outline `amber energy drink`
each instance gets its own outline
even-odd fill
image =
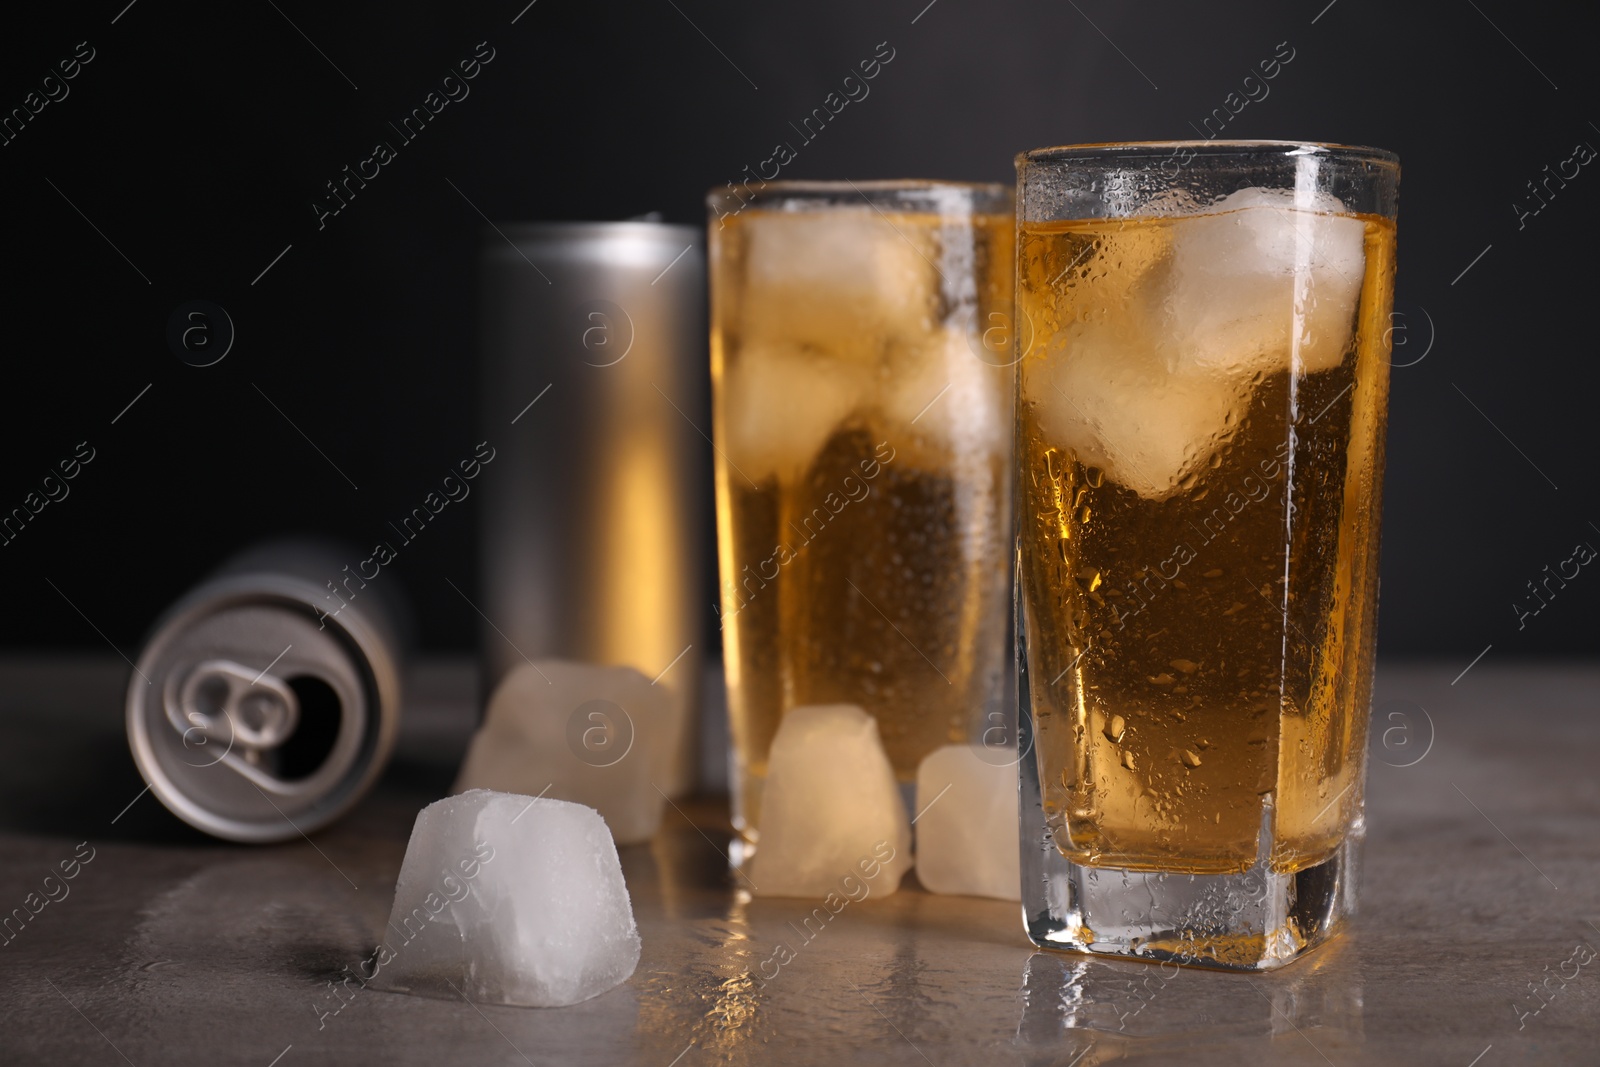
[[[332,822],[355,804],[380,775],[395,739],[401,699],[401,651],[406,625],[403,603],[392,577],[367,582],[353,598],[340,583],[349,557],[330,546],[308,542],[276,542],[242,552],[181,598],[155,624],[128,684],[126,711],[130,748],[151,791],[182,820],[214,836],[240,842],[271,842],[295,838]]]

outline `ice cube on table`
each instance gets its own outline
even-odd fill
[[[522,663],[507,674],[491,696],[483,724],[474,736],[452,792],[482,789],[547,796],[597,808],[620,844],[648,841],[659,827],[666,797],[658,785],[665,779],[678,731],[676,717],[687,712],[671,691],[631,668],[550,660]]]
[[[834,208],[824,211],[755,212],[745,216],[745,278],[739,328],[743,342],[757,339],[809,346],[837,356],[855,353],[864,359],[875,353],[885,337],[914,335],[931,329],[938,281],[932,264],[938,255],[926,226],[897,225],[865,203],[859,208]]]
[[[1015,759],[1005,758],[999,750],[977,750],[965,744],[940,747],[922,761],[917,776],[916,869],[920,883],[931,892],[1020,900],[1020,865],[1018,835],[1018,771]]]
[[[868,886],[873,894],[893,892],[912,863],[909,822],[894,774],[883,748],[875,720],[854,704],[795,707],[784,715],[770,749],[756,852],[749,877],[757,895],[825,898],[849,878]]]
[[[543,1007],[563,1006],[587,1000],[630,978],[640,956],[640,939],[615,845],[604,821],[594,809],[564,801],[476,789],[429,805],[418,814],[406,851],[382,945],[373,960],[376,988],[478,1002]]]
[[[1247,397],[1248,381],[1201,366],[1181,375],[1168,370],[1154,350],[1153,343],[1136,328],[1077,322],[1060,336],[1061,350],[1025,369],[1024,397],[1033,404],[1043,435],[1053,444],[1071,449],[1084,465],[1100,468],[1108,479],[1149,499],[1167,499],[1236,431]]]
[[[810,353],[796,345],[776,342],[746,342],[724,372],[722,416],[725,433],[721,446],[735,470],[730,473],[740,488],[776,477],[790,485],[802,477],[832,434],[860,403],[870,379],[870,368]]]
[[[1169,367],[1179,373],[1200,370],[1246,374],[1294,369],[1305,374],[1339,366],[1354,334],[1356,309],[1365,273],[1364,223],[1343,213],[1343,205],[1329,194],[1285,189],[1243,188],[1216,202],[1205,214],[1173,223],[1170,269],[1158,296],[1166,318],[1161,339]]]

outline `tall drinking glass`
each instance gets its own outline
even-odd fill
[[[1044,148],[1018,157],[1018,308],[1022,349],[1016,416],[1018,596],[1023,898],[1026,927],[1036,945],[1252,971],[1281,966],[1329,936],[1353,910],[1354,866],[1362,834],[1365,751],[1375,633],[1378,540],[1399,171],[1395,156],[1373,149],[1280,142],[1203,142]]]
[[[1010,566],[1008,477],[1014,371],[1009,327],[1015,259],[1011,191],[1003,186],[929,182],[774,182],[710,195],[712,356],[721,614],[732,734],[734,822],[748,845],[758,837],[768,751],[783,715],[797,706],[847,703],[874,715],[889,759],[903,784],[913,783],[919,762],[941,744],[967,742],[1007,691]]]

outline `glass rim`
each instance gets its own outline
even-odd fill
[[[763,180],[757,187],[748,182],[731,190],[726,187],[714,187],[706,194],[705,203],[713,208],[743,188],[752,203],[775,198],[820,198],[855,193],[916,193],[952,190],[971,192],[1011,200],[1015,194],[1012,183],[964,181],[949,179],[902,179],[873,179],[857,181],[846,179],[793,179]]]
[[[1400,161],[1397,153],[1376,147],[1324,142],[1285,140],[1175,140],[1139,142],[1107,142],[1044,147],[1019,153],[1013,161],[1019,170],[1026,165],[1043,164],[1071,161],[1134,159],[1189,149],[1202,157],[1253,157],[1262,158],[1304,156],[1316,156],[1352,162],[1364,162],[1398,170]]]

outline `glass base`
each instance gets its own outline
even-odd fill
[[[1328,860],[1292,873],[1273,872],[1263,855],[1247,870],[1230,874],[1189,874],[1085,866],[1065,859],[1046,830],[1034,759],[1024,759],[1021,778],[1022,899],[1025,928],[1034,945],[1044,948],[1248,972],[1272,970],[1292,962],[1332,936],[1354,912],[1357,869],[1364,827],[1359,820]],[[1263,843],[1270,840],[1271,798],[1264,811]]]

